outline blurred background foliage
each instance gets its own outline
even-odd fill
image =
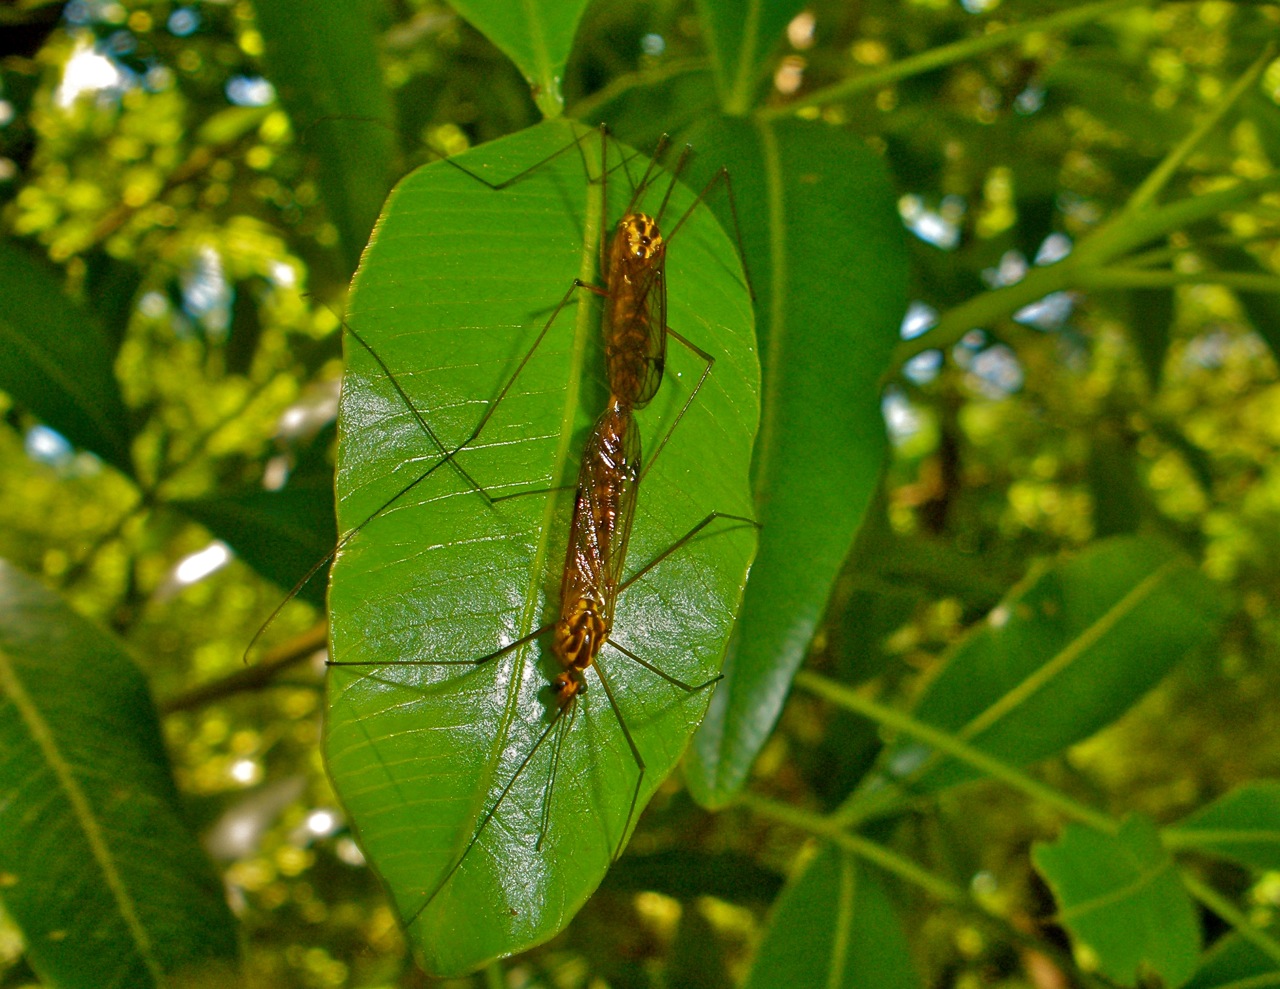
[[[902,704],[917,694],[946,651],[1043,557],[1122,533],[1156,532],[1179,545],[1228,591],[1231,611],[1217,646],[1193,655],[1117,723],[1044,766],[1042,778],[1105,809],[1175,819],[1241,783],[1279,772],[1280,422],[1277,208],[1274,196],[1204,224],[1194,257],[1182,232],[1155,249],[1185,277],[1104,279],[1041,299],[990,329],[966,331],[941,351],[919,334],[952,308],[1019,279],[1123,206],[1151,170],[1262,56],[1258,77],[1188,159],[1178,189],[1203,191],[1271,174],[1280,155],[1280,63],[1263,56],[1280,23],[1280,7],[1266,3],[1126,3],[1094,21],[985,46],[980,39],[1048,12],[1018,0],[814,0],[792,19],[776,45],[766,111],[825,120],[863,135],[892,173],[911,246],[911,306],[883,402],[894,455],[811,651],[808,666]],[[0,391],[0,553],[124,639],[152,685],[184,805],[230,888],[253,985],[312,987],[425,984],[329,790],[318,753],[323,663],[322,580],[285,607],[256,666],[241,665],[246,646],[287,587],[334,543],[331,480],[343,293],[359,249],[315,161],[327,121],[291,119],[282,107],[253,3],[74,0],[0,7],[0,207],[5,268],[64,296],[65,317],[98,324],[124,401],[118,441],[88,453],[47,425],[37,397]],[[806,836],[743,807],[708,816],[672,780],[648,810],[630,850],[580,917],[558,939],[512,964],[512,985],[730,985],[745,974],[767,913]],[[390,132],[379,121],[346,121],[368,141],[392,139],[398,172],[529,125],[541,118],[527,85],[508,59],[442,2],[393,0],[371,6]],[[638,147],[695,120],[710,97],[701,21],[689,2],[600,2],[588,7],[563,85],[568,115],[608,121]],[[1057,814],[984,782],[945,793],[897,839],[1029,931],[1053,911],[1047,888],[1031,869],[1028,846],[1057,834]],[[831,810],[865,771],[881,745],[877,726],[798,691],[756,766],[751,788],[785,804]],[[966,910],[903,898],[916,965],[929,986],[1069,986],[1058,964],[977,922]],[[1264,927],[1280,906],[1280,877],[1217,864],[1204,871]],[[33,984],[17,929],[0,920],[0,986]],[[837,99],[841,86],[930,51],[942,56]],[[1214,269],[1242,275],[1213,284],[1197,278]]]

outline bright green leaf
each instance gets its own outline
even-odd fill
[[[878,380],[889,364],[905,305],[906,253],[895,198],[881,162],[858,137],[823,124],[792,122],[768,126],[721,118],[691,135],[700,153],[696,162],[704,174],[724,162],[730,169],[759,313],[765,408],[753,466],[753,483],[762,525],[760,549],[726,663],[726,679],[717,692],[687,768],[691,790],[701,802],[714,806],[729,802],[745,782],[754,759],[771,732],[875,490],[887,450]],[[727,227],[728,198],[718,194],[712,201]]]
[[[894,909],[876,874],[849,854],[830,845],[811,860],[780,897],[746,983],[747,989],[771,989],[783,986],[826,987],[830,989],[873,987],[877,989],[918,989],[920,981],[913,967],[905,936]]]
[[[126,473],[132,473],[128,419],[114,374],[112,350],[103,331],[90,314],[69,299],[50,268],[18,246],[0,241],[0,388],[75,445],[91,451]]]
[[[563,105],[562,82],[567,61],[580,18],[587,5],[586,0],[525,0],[516,4],[508,0],[451,0],[452,5],[497,47],[513,61],[530,84],[534,99],[545,117],[554,118],[560,116]]]
[[[236,930],[219,881],[182,818],[155,712],[143,676],[117,642],[70,609],[62,600],[10,565],[0,562],[0,835],[0,898],[25,935],[29,958],[43,980],[62,989],[168,986],[184,976],[221,972],[217,985],[235,985]]]
[[[1058,920],[1071,934],[1078,959],[1119,984],[1132,985],[1149,973],[1156,973],[1170,989],[1181,985],[1192,975],[1198,959],[1200,933],[1194,904],[1180,882],[1172,859],[1162,847],[1155,826],[1144,817],[1128,817],[1114,837],[1080,825],[1069,825],[1055,844],[1037,844],[1032,851],[1035,865],[1051,888],[1059,905]]]
[[[601,188],[586,181],[584,159],[598,162],[599,140],[590,131],[578,149],[569,124],[547,123],[456,159],[471,172],[502,180],[542,161],[528,176],[496,192],[447,161],[418,170],[396,188],[365,257],[349,307],[349,325],[373,347],[442,442],[452,449],[470,434],[517,368],[562,297],[569,300],[476,441],[372,520],[345,546],[333,568],[330,598],[333,659],[391,664],[331,669],[326,745],[329,771],[371,860],[384,879],[428,969],[453,974],[546,940],[563,927],[597,885],[621,844],[638,771],[595,673],[566,734],[544,833],[540,823],[555,743],[530,754],[551,719],[547,684],[557,667],[547,642],[517,649],[479,668],[406,663],[474,660],[522,637],[555,615],[573,492],[546,488],[575,483],[579,449],[606,396],[597,298],[571,286],[574,278],[595,279]],[[734,244],[701,207],[671,242],[667,266],[670,324],[717,359],[707,381],[641,485],[627,574],[655,558],[712,511],[751,515],[748,468],[758,411],[758,381],[750,303]],[[642,658],[692,685],[718,670],[754,547],[754,528],[720,521],[619,596],[614,638]],[[346,533],[439,462],[440,453],[379,364],[349,335],[341,417],[338,489],[340,529]],[[608,647],[600,657],[646,765],[640,807],[674,765],[705,710],[710,692],[685,693]],[[702,361],[672,342],[663,388],[638,419],[647,450],[653,450],[702,372]],[[609,182],[612,215],[630,194],[620,169]],[[461,471],[495,495],[541,491],[488,506]],[[682,213],[691,197],[678,188],[666,215]],[[513,778],[515,782],[486,825],[486,816]]]
[[[1221,856],[1259,870],[1280,870],[1280,781],[1262,780],[1246,783],[1167,829],[1169,839],[1181,847],[1190,847]]]

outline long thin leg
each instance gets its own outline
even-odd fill
[[[548,163],[554,160],[572,148],[579,147],[584,134],[576,137],[573,141],[539,161],[525,168],[519,172],[499,182],[492,182],[468,168],[456,162],[452,156],[446,155],[440,155],[440,159],[492,190],[497,191],[503,190],[524,179]]]
[[[703,188],[690,207],[666,236],[668,245],[690,216],[695,205],[706,198],[718,182],[724,182],[729,199],[730,210],[748,291],[753,303],[757,300],[744,249],[740,223],[730,174],[727,167],[722,166]]]
[[[700,532],[717,519],[723,519],[740,522],[758,529],[761,525],[757,520],[748,517],[719,512],[711,512],[682,536],[639,570],[619,585],[619,593],[624,591],[674,553],[694,539]]]
[[[473,835],[458,858],[423,902],[405,922],[405,928],[411,927],[458,870],[480,838],[483,832],[495,815],[506,797],[547,739],[559,723],[568,707],[573,705],[568,705],[564,708],[560,708],[521,762],[512,776],[500,792],[497,798],[482,817]]]
[[[607,642],[620,652],[635,662],[664,680],[682,690],[690,693],[694,693],[704,689],[723,679],[723,673],[716,675],[697,685],[691,685],[684,682],[667,673],[655,665],[637,655],[610,637]]]
[[[704,368],[696,385],[690,392],[679,412],[658,444],[641,473],[640,480],[643,481],[695,399],[711,372],[715,362],[714,357],[668,326],[664,328],[664,332],[671,336],[704,361]]]
[[[646,764],[623,717],[612,687],[602,665],[597,657],[596,661],[592,664],[599,678],[638,768],[637,782],[633,792],[627,816],[618,845],[613,855],[613,861],[617,861],[625,844],[634,816],[646,769]]]
[[[568,707],[574,708],[565,722],[565,727],[558,731],[547,785],[544,790],[540,815],[538,839],[535,846],[536,851],[541,851],[550,824],[551,800],[560,764],[562,751],[565,739],[571,732],[573,722],[576,717],[576,696],[570,700]],[[562,717],[557,716],[556,721],[566,720]]]
[[[398,393],[415,418],[444,453],[443,457],[398,490],[341,537],[324,557],[315,562],[274,609],[254,634],[244,651],[244,662],[248,662],[249,654],[286,606],[317,573],[327,564],[367,525],[386,511],[434,473],[444,462],[451,462],[469,482],[474,490],[483,497],[488,506],[492,507],[498,499],[492,498],[456,461],[456,455],[477,438],[547,335],[556,318],[578,288],[595,288],[575,279],[553,311],[519,364],[468,436],[457,446],[449,451],[425,421],[382,359],[354,329],[347,324],[347,329],[374,357],[391,378]]]
[[[461,660],[398,660],[340,661],[326,660],[326,666],[337,667],[385,667],[408,666],[478,666],[500,657],[534,640],[554,628],[555,622],[543,625],[522,637],[495,651],[477,658]]]
[[[378,353],[353,326],[345,322],[344,327],[364,348],[373,358],[382,369],[407,407],[422,429],[472,488],[487,501],[493,501],[488,494],[461,465],[454,460],[443,443],[404,390],[398,379]]]

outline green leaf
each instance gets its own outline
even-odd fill
[[[221,985],[237,985],[232,973],[238,949],[236,931],[219,881],[182,818],[152,702],[142,675],[117,642],[70,609],[61,599],[6,563],[0,562],[0,821],[0,899],[24,933],[30,962],[42,979],[63,989],[168,986],[179,976],[222,972]]]
[[[1126,292],[1129,312],[1127,322],[1131,330],[1133,342],[1144,367],[1150,387],[1154,390],[1159,388],[1174,321],[1175,311],[1173,290],[1166,288],[1138,288]]]
[[[794,121],[770,125],[720,118],[693,134],[703,174],[724,162],[731,170],[748,265],[757,295],[764,374],[764,413],[753,465],[753,484],[762,527],[760,548],[720,685],[687,767],[690,788],[699,801],[714,807],[730,801],[746,780],[753,761],[772,730],[876,487],[887,449],[878,380],[888,366],[905,306],[906,252],[894,195],[881,162],[858,137],[823,124]],[[718,194],[712,201],[727,228],[728,197]]]
[[[587,0],[529,0],[513,3],[509,0],[451,0],[451,5],[514,62],[529,83],[534,100],[545,117],[553,119],[561,115],[563,104],[561,87],[566,65],[580,18],[587,5]]]
[[[1274,358],[1280,358],[1280,297],[1274,292],[1251,292],[1237,290],[1237,297],[1255,331],[1269,348]],[[1211,243],[1198,248],[1218,270],[1245,274],[1274,275],[1273,269],[1260,263],[1256,257],[1243,247],[1232,245],[1216,245]]]
[[[319,4],[303,0],[273,0],[255,5],[258,27],[262,35],[270,77],[299,134],[301,144],[316,156],[325,205],[335,226],[346,272],[354,270],[394,177],[395,132],[391,102],[380,71],[370,0]]]
[[[204,498],[172,501],[171,505],[199,522],[230,545],[241,558],[261,574],[285,589],[292,587],[333,547],[333,494],[331,481],[317,479],[309,483],[292,483],[281,491],[248,490],[225,493]],[[317,605],[323,603],[325,582],[318,577],[299,590],[299,596]]]
[[[1280,781],[1260,780],[1244,784],[1165,830],[1168,840],[1177,847],[1190,847],[1224,857],[1258,870],[1280,870]]]
[[[723,106],[730,113],[742,114],[753,105],[755,94],[762,76],[768,74],[769,57],[783,39],[787,23],[806,6],[802,0],[754,0],[745,4],[738,0],[699,0],[698,7],[705,29],[705,36]]]
[[[524,636],[555,616],[573,492],[546,488],[576,482],[578,453],[606,397],[597,299],[571,285],[575,277],[594,280],[601,209],[599,185],[587,184],[583,161],[598,161],[599,142],[591,131],[577,149],[570,124],[550,121],[456,159],[474,173],[501,180],[543,162],[504,190],[492,190],[447,161],[421,168],[396,187],[364,260],[349,307],[349,326],[373,347],[442,442],[451,449],[466,440],[512,376],[562,297],[568,300],[476,441],[364,526],[340,553],[330,580],[332,655],[336,661],[393,664],[331,669],[326,744],[329,771],[372,863],[383,877],[428,970],[453,974],[546,940],[563,927],[597,886],[622,842],[638,771],[595,672],[565,736],[545,830],[540,825],[555,743],[529,756],[552,717],[547,680],[558,668],[548,642],[522,647],[477,668],[407,664],[472,661]],[[667,266],[669,323],[717,359],[705,384],[642,483],[626,573],[635,573],[713,511],[751,515],[747,472],[758,412],[758,377],[749,298],[734,246],[706,209],[696,209],[671,243]],[[647,661],[692,685],[718,670],[754,547],[754,527],[719,521],[619,596],[613,638]],[[340,531],[348,532],[439,461],[440,454],[379,364],[349,335],[340,424],[338,491]],[[705,711],[710,691],[685,693],[608,647],[599,657],[646,766],[640,808],[673,766]],[[662,388],[638,420],[648,451],[675,420],[704,364],[673,341]],[[541,491],[488,505],[464,480],[463,471],[494,495]],[[620,169],[609,184],[612,216],[630,195]],[[692,197],[678,188],[666,215],[678,216]],[[486,816],[508,784],[511,788],[486,825]]]
[[[1273,989],[1280,986],[1280,965],[1259,948],[1238,934],[1231,933],[1217,941],[1211,949],[1202,956],[1199,968],[1183,989]]]
[[[909,949],[897,915],[876,874],[848,853],[829,845],[791,882],[778,901],[747,980],[745,989],[770,989],[781,986],[822,986],[828,989],[872,987],[879,989],[918,989],[920,981],[912,965]]]
[[[76,446],[92,451],[128,475],[132,473],[128,419],[114,374],[111,348],[99,324],[64,293],[60,282],[48,266],[17,245],[0,241],[0,387]]]
[[[1154,823],[1134,815],[1124,821],[1116,835],[1108,835],[1080,825],[1068,825],[1056,843],[1034,845],[1033,863],[1052,889],[1059,906],[1058,920],[1071,934],[1078,960],[1118,983],[1131,986],[1151,972],[1158,974],[1168,988],[1182,985],[1192,974],[1198,961],[1200,934],[1194,905],[1181,883],[1172,859],[1162,847]]]
[[[1142,537],[1120,537],[1098,543],[1066,561],[1039,566],[956,648],[923,693],[913,714],[917,719],[946,730],[1017,767],[1033,762],[1086,738],[1114,720],[1159,681],[1180,658],[1212,637],[1224,607],[1218,588],[1167,543]],[[974,778],[975,770],[935,754],[925,745],[902,739],[886,753],[884,774],[918,790],[937,789]]]

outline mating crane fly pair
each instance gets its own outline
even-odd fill
[[[636,769],[636,782],[611,855],[619,853],[631,828],[645,779],[646,761],[628,724],[611,678],[598,659],[606,642],[631,661],[687,694],[701,692],[720,677],[689,684],[611,638],[617,597],[694,539],[718,518],[754,527],[748,516],[711,512],[628,578],[622,577],[642,477],[640,434],[633,412],[650,404],[664,377],[668,331],[704,363],[701,373],[649,460],[650,468],[709,377],[713,358],[666,325],[665,245],[680,231],[696,205],[726,173],[720,172],[662,239],[660,225],[676,183],[673,176],[658,209],[647,215],[636,207],[656,176],[652,160],[633,192],[615,236],[599,244],[603,288],[577,278],[464,442],[448,448],[409,397],[407,389],[361,332],[350,326],[352,337],[365,348],[386,375],[417,428],[446,455],[401,488],[343,537],[338,548],[348,548],[355,534],[375,518],[396,513],[403,498],[448,462],[465,482],[464,494],[476,491],[501,515],[508,499],[536,492],[527,490],[491,496],[475,470],[462,464],[457,455],[478,442],[502,402],[522,397],[513,388],[564,307],[582,289],[603,297],[604,359],[610,399],[588,436],[581,461],[561,581],[559,617],[478,658],[370,660],[333,657],[332,666],[367,668],[335,690],[376,689],[400,682],[382,678],[392,668],[465,666],[495,668],[494,662],[553,632],[551,647],[562,669],[552,678],[549,722],[535,734],[485,811],[477,816],[473,833],[458,840],[451,865],[418,891],[418,904],[400,903],[407,925],[411,926],[467,860],[548,738],[556,736],[538,812],[537,850],[547,836],[562,752],[587,684],[586,670],[594,668]],[[609,167],[607,135],[601,130],[600,217],[608,217],[608,178],[614,170],[628,171],[629,158]],[[497,193],[528,177],[533,168],[498,184],[451,163]],[[503,708],[503,732],[528,714]],[[404,645],[416,632],[411,620],[398,633]],[[395,630],[378,629],[355,637],[361,640]],[[428,686],[470,679],[464,676],[437,680]],[[330,752],[331,766],[345,754]],[[583,145],[577,139],[558,153]],[[450,767],[453,758],[442,756],[438,762]],[[501,756],[501,743],[493,749],[495,761]],[[459,761],[472,754],[459,750]]]

